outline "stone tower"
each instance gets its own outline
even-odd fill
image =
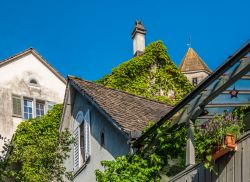
[[[212,72],[209,68],[205,63],[194,50],[193,48],[189,47],[180,65],[180,70],[188,79],[194,86],[198,85],[201,81],[211,74]]]
[[[142,22],[137,20],[135,23],[135,25],[134,29],[132,33],[133,47],[133,52],[134,56],[141,55],[145,48],[145,40],[146,30],[143,25]]]

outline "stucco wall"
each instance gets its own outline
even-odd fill
[[[44,101],[51,101],[57,103],[62,103],[63,101],[65,89],[65,83],[62,81],[54,74],[31,53],[13,62],[0,67],[0,130],[0,134],[9,139],[11,138],[17,126],[23,119],[18,117],[12,117],[12,94],[18,95],[26,97],[33,99],[38,99]],[[38,80],[38,86],[31,85],[29,82],[32,78]],[[32,110],[35,112],[35,109]],[[1,142],[0,145],[1,148]]]
[[[208,76],[208,73],[201,71],[199,72],[188,72],[190,73],[185,72],[183,73],[188,79],[192,84],[192,79],[194,78],[198,78],[198,84],[204,79]]]
[[[86,167],[74,178],[74,182],[86,181],[89,182],[95,181],[95,173],[94,173],[96,169],[102,169],[100,162],[103,160],[111,160],[118,156],[123,155],[128,153],[130,149],[127,143],[127,138],[116,128],[108,121],[106,117],[101,114],[98,109],[94,106],[83,96],[78,93],[76,93],[75,99],[73,105],[73,110],[71,118],[69,121],[63,121],[66,122],[71,122],[65,125],[69,126],[69,130],[73,133],[73,125],[75,117],[80,110],[85,114],[88,109],[90,110],[91,126],[91,156],[89,161]],[[72,149],[70,156],[65,162],[66,167],[69,171],[73,171],[73,150]],[[103,148],[100,144],[101,136],[101,132],[105,133],[104,134],[104,144]],[[73,145],[72,148],[73,149]]]

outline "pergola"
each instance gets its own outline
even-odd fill
[[[169,112],[141,136],[131,145],[136,148],[147,138],[159,127],[166,121],[170,119],[173,121],[172,125],[183,123],[187,123],[189,129],[188,136],[186,152],[186,166],[195,165],[194,137],[194,121],[199,121],[198,125],[207,121],[216,114],[222,113],[226,110],[230,112],[234,108],[238,106],[250,106],[250,40],[243,46],[231,56],[212,74],[208,77],[202,82],[189,94],[181,101]]]

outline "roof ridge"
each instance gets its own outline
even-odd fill
[[[33,47],[30,47],[26,49],[25,50],[13,55],[14,56],[11,56],[1,61],[0,62],[0,68],[6,64],[10,63],[14,60],[19,57],[24,56],[29,53],[33,54],[33,56],[34,56],[44,65],[54,74],[64,83],[66,83],[66,81],[64,77],[50,64],[44,59],[46,58],[42,58],[44,57],[38,53]]]
[[[13,55],[2,60],[0,60],[0,65],[6,61],[7,61],[14,58],[19,56],[20,55],[27,53],[35,49],[32,47],[30,47],[20,52]]]
[[[150,101],[161,104],[171,107],[173,107],[173,106],[160,101],[155,100],[148,98],[138,95],[134,94],[121,90],[109,87],[107,87],[103,85],[95,83],[91,81],[85,80],[81,78],[75,76],[69,75],[68,74],[68,78],[72,78],[79,79],[79,80],[87,82],[103,88],[112,90],[127,94],[128,95],[134,96],[142,99]]]

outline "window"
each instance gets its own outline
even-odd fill
[[[194,78],[192,78],[192,84],[195,86],[197,86],[198,82],[198,78],[196,77]]]
[[[48,110],[49,110],[53,108],[53,106],[57,103],[49,101],[47,102]]]
[[[40,116],[44,115],[44,102],[38,101],[36,103],[36,117],[40,117]]]
[[[79,111],[76,117],[74,124],[74,136],[75,140],[74,147],[74,171],[76,171],[84,164],[89,160],[91,148],[90,150],[90,114],[89,109],[83,117],[83,111]]]
[[[13,93],[12,98],[12,113],[13,117],[18,117],[26,119],[29,119],[35,117],[39,117],[43,115],[55,105],[57,103],[48,101],[48,102],[40,100],[33,99],[26,97],[15,95]],[[35,101],[34,103],[32,102]]]
[[[103,147],[105,143],[104,137],[104,133],[102,131],[101,136],[101,146]]]
[[[33,101],[30,99],[24,98],[23,102],[24,104],[23,103],[24,107],[24,117],[25,119],[29,119],[33,117]]]
[[[21,98],[22,97],[13,95],[12,98],[13,116],[20,117],[22,117],[22,109],[21,102]]]
[[[39,83],[34,79],[32,79],[31,78],[30,83],[33,84],[37,85]]]

